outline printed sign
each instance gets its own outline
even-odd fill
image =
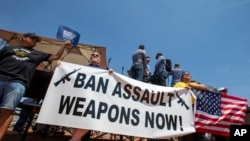
[[[141,82],[115,72],[111,74],[105,69],[101,69],[64,62],[62,62],[60,66],[57,67],[54,73],[45,97],[44,102],[41,108],[37,122],[40,123],[94,130],[111,133],[132,136],[151,138],[167,138],[175,136],[181,136],[195,132],[194,121],[190,91],[182,88],[164,87]]]
[[[77,46],[78,43],[80,38],[80,34],[77,32],[65,26],[61,25],[60,25],[58,29],[57,35],[56,38],[59,39],[66,40],[70,40],[73,46]]]

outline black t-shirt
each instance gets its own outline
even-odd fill
[[[30,83],[37,66],[43,61],[47,61],[51,54],[46,53],[21,46],[7,46],[1,49],[0,50],[0,79],[2,80],[15,81],[20,82],[28,86],[29,86]]]

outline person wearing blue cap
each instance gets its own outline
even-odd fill
[[[155,70],[154,74],[156,75],[158,79],[156,84],[162,86],[167,86],[166,81],[167,77],[168,79],[169,74],[170,73],[166,71],[166,59],[163,55],[163,54],[159,52],[158,54],[157,52],[155,59],[157,60],[155,66]]]

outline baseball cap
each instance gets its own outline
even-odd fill
[[[158,54],[157,52],[155,59],[158,59],[158,57],[163,55],[163,54],[159,52]]]
[[[141,49],[145,49],[145,46],[142,44],[140,44],[138,48]]]
[[[227,91],[229,89],[225,87],[221,87],[217,89],[219,90],[217,91]]]
[[[41,41],[41,37],[37,35],[33,32],[31,32],[23,34],[24,37],[30,37],[38,39],[37,40],[37,42],[40,42]]]
[[[173,66],[177,67],[180,67],[180,64],[176,64]]]

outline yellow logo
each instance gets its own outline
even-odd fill
[[[21,51],[17,51],[16,54],[17,57],[25,57],[27,53],[28,52],[26,52],[22,50]]]

